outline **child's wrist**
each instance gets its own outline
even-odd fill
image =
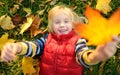
[[[18,47],[17,52],[17,54],[21,53],[22,49],[22,48],[21,44],[17,43],[17,49]]]
[[[91,54],[91,57],[93,57],[92,61],[101,62],[101,54],[99,52],[95,51]]]
[[[18,46],[19,50],[18,48],[17,54],[20,55],[25,55],[27,51],[27,45],[25,43],[21,42],[17,42]]]
[[[93,55],[94,51],[95,50],[88,50],[90,51],[86,51],[83,55],[83,59],[84,57],[85,63],[87,63],[89,65],[93,65],[99,63],[99,60],[96,60],[95,56]]]

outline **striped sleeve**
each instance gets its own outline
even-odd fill
[[[42,37],[36,40],[31,42],[29,41],[21,42],[17,42],[21,44],[22,48],[22,51],[18,54],[20,55],[31,56],[32,57],[36,55],[41,55],[42,54],[44,50],[44,46],[46,41],[46,38]]]
[[[90,65],[94,65],[100,63],[98,62],[92,62],[88,59],[88,55],[93,52],[95,51],[93,50],[89,50],[86,44],[86,40],[85,39],[81,39],[81,38],[77,41],[76,46],[76,50],[75,48],[76,56],[76,60],[78,63],[79,64],[83,65],[84,67],[89,68]]]
[[[75,52],[77,53],[79,50],[88,50],[88,48],[86,44],[86,40],[82,38],[81,38],[77,41],[76,46]]]
[[[79,39],[78,40],[76,44],[76,50],[75,48],[76,56],[76,60],[78,63],[79,64],[80,64],[87,68],[90,66],[88,65],[84,62],[83,55],[83,53],[88,50],[88,48],[86,44],[86,40],[82,38],[81,38]]]

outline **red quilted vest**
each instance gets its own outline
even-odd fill
[[[71,31],[69,34],[61,35],[60,36],[55,34],[50,33],[48,36],[44,50],[44,51],[41,62],[40,63],[40,70],[39,74],[42,75],[82,75],[82,69],[83,67],[77,64],[75,57],[75,44],[79,37],[76,35],[74,31]]]

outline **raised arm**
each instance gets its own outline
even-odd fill
[[[46,38],[42,37],[32,42],[27,41],[23,42],[11,43],[6,44],[3,49],[1,53],[1,60],[5,62],[10,62],[11,60],[15,60],[13,59],[17,56],[15,55],[20,55],[31,56],[32,57],[36,55],[41,55],[42,54],[44,50],[44,46],[46,41]]]

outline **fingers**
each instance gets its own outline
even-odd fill
[[[120,43],[120,36],[112,36],[112,40],[117,43]]]
[[[109,42],[109,44],[108,42],[105,50],[105,54],[107,58],[111,58],[116,52],[117,51],[116,44],[118,43],[114,42]]]
[[[97,49],[100,54],[99,57],[100,55],[100,60],[103,61],[104,61],[110,58],[115,54],[117,50],[116,47],[116,43],[114,42],[109,42],[104,45],[98,46],[97,48],[99,49]]]
[[[100,59],[100,60],[104,61],[110,58],[115,54],[117,50],[116,47],[118,44],[119,42],[120,44],[120,37],[114,36],[113,35],[112,40],[111,42],[108,42],[104,45],[100,45],[96,48],[99,48],[97,49],[99,53]]]
[[[114,43],[115,41],[116,48],[120,48],[120,36],[116,37],[118,36],[113,36],[112,39]]]
[[[117,51],[116,48],[110,47],[108,47],[107,50],[106,49],[104,53],[107,58],[111,58],[116,52]]]
[[[8,45],[4,46],[2,51],[1,52],[1,60],[8,63],[8,62],[12,61],[15,57],[15,54],[13,50],[14,46],[15,45],[10,44],[6,44]]]

